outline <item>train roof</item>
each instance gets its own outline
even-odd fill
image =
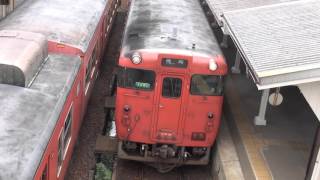
[[[74,0],[27,0],[7,17],[0,22],[0,30],[17,30],[35,32],[43,34],[51,41],[66,44],[78,48],[84,52],[86,51],[93,36],[100,19],[109,0],[80,0],[82,1]]]
[[[62,109],[78,72],[80,68],[81,62],[80,58],[75,56],[67,56],[55,54],[50,54],[41,70],[30,87],[28,88],[4,84],[0,84],[0,107],[1,111],[0,116],[0,179],[21,180],[33,178],[41,160],[60,115]]]
[[[132,0],[132,4],[130,10],[125,34],[123,44],[124,53],[129,53],[132,51],[142,49],[171,49],[188,50],[209,55],[218,55],[222,54],[220,50],[219,45],[212,31],[200,4],[198,0],[181,0],[177,1],[169,0],[154,0],[150,1],[140,0]]]

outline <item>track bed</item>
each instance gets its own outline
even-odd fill
[[[118,160],[116,165],[115,172],[115,176],[114,176],[116,180],[211,180],[213,179],[211,175],[211,168],[208,166],[185,166],[178,168],[177,168],[172,171],[168,173],[162,174],[158,172],[153,168],[146,165],[142,163],[130,161],[122,160]]]

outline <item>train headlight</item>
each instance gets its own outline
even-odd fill
[[[140,54],[137,52],[133,53],[133,54],[131,58],[132,63],[138,65],[136,64],[140,64],[142,62],[142,58]]]
[[[209,62],[209,68],[212,72],[213,71],[217,70],[218,66],[214,59],[211,59]]]

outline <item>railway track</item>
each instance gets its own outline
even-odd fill
[[[210,166],[184,166],[174,169],[174,170],[164,174],[158,172],[153,168],[142,163],[130,161],[122,160],[118,159],[116,163],[115,171],[114,172],[115,174],[114,179],[117,180],[211,180],[214,178],[211,174],[211,170]]]

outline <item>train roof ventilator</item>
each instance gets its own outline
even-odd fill
[[[0,31],[0,84],[6,84],[24,87],[29,87],[39,71],[42,65],[48,56],[48,47],[46,38],[42,35],[35,33],[26,32],[18,31]]]

